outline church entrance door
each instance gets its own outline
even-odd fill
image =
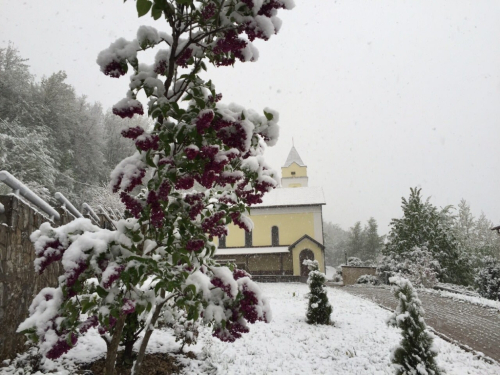
[[[307,249],[305,249],[299,254],[300,270],[300,276],[305,277],[307,277],[309,273],[309,270],[307,266],[303,264],[303,261],[307,259],[310,260],[314,260],[314,254],[311,250]]]

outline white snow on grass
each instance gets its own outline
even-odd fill
[[[330,303],[333,307],[332,319],[336,326],[310,326],[305,321],[308,286],[303,284],[259,284],[265,294],[270,297],[274,320],[270,324],[258,323],[250,327],[250,332],[233,344],[223,343],[206,335],[203,337],[205,348],[202,352],[206,357],[204,362],[191,361],[185,370],[185,374],[204,374],[210,368],[217,368],[216,374],[394,374],[389,357],[392,349],[402,337],[397,329],[387,326],[385,322],[391,313],[373,303],[348,294],[340,290],[328,288],[328,295]],[[436,337],[434,342],[439,351],[438,362],[449,374],[500,374],[500,367],[483,362],[456,346]]]
[[[333,277],[337,272],[335,267],[331,266],[326,266],[326,276],[327,280],[331,280]]]
[[[373,303],[351,295],[339,289],[328,288],[328,297],[333,309],[332,318],[335,326],[310,326],[305,321],[308,287],[304,284],[270,284],[259,284],[263,291],[271,300],[274,321],[268,324],[260,322],[250,326],[250,332],[234,343],[224,343],[212,337],[209,328],[204,328],[200,335],[198,344],[183,350],[192,351],[199,357],[195,361],[179,355],[178,360],[185,365],[183,374],[235,374],[242,375],[259,374],[341,374],[345,375],[364,374],[394,374],[389,357],[392,349],[402,337],[396,328],[388,327],[385,322],[391,313]],[[434,343],[439,352],[437,359],[439,365],[445,369],[449,375],[500,375],[500,366],[487,363],[454,345],[435,336]],[[78,345],[56,362],[46,360],[46,367],[62,375],[70,374],[70,367],[71,362],[86,362],[104,356],[105,344],[94,329],[87,336],[79,340]],[[151,337],[148,352],[175,352],[179,347],[169,331],[156,330]],[[5,369],[0,374],[15,374]]]
[[[456,301],[462,301],[472,303],[472,304],[495,309],[500,310],[500,301],[496,301],[481,297],[477,297],[456,293],[440,290],[426,289],[424,290],[428,293],[438,295],[442,297],[450,298]]]

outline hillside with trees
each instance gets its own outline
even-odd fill
[[[344,230],[337,224],[326,222],[324,226],[325,250],[326,261],[328,265],[337,266],[346,262],[346,258],[355,257],[360,259],[365,262],[374,263],[381,253],[384,241],[384,236],[380,236],[378,232],[378,225],[376,219],[371,217],[364,226],[358,221],[348,230]]]
[[[77,95],[74,88],[66,82],[66,72],[60,71],[38,80],[31,74],[28,60],[23,58],[13,44],[9,44],[6,48],[0,48],[0,161],[1,169],[6,170],[24,183],[45,200],[51,202],[54,194],[58,190],[77,206],[86,201],[93,207],[104,202],[115,207],[120,205],[119,200],[111,196],[107,187],[110,173],[117,163],[132,152],[134,147],[120,135],[121,131],[131,126],[141,126],[147,128],[149,124],[147,118],[122,119],[103,109],[100,103],[91,101],[86,97]],[[0,193],[7,193],[10,188],[1,185]]]

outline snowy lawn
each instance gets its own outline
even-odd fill
[[[328,288],[328,296],[333,308],[332,316],[335,326],[311,326],[305,323],[307,284],[284,284],[259,284],[266,295],[270,298],[273,312],[273,320],[270,324],[258,323],[250,326],[250,332],[234,343],[224,343],[212,337],[208,329],[203,331],[196,346],[188,348],[198,355],[199,360],[190,360],[184,357],[178,357],[185,366],[184,374],[348,374],[393,374],[389,358],[391,349],[400,339],[400,335],[396,329],[387,326],[385,322],[390,313],[373,303],[351,295],[337,289]],[[436,337],[435,344],[439,351],[438,362],[449,374],[459,374],[496,375],[500,374],[500,366],[491,365],[475,358],[472,354]],[[47,362],[47,366],[53,369],[61,368],[60,374],[67,374],[72,372],[69,364],[75,360],[89,361],[103,355],[106,346],[94,330],[89,336],[80,340],[76,347],[66,354],[61,362]],[[150,342],[150,350],[156,352],[172,352],[179,348],[167,331],[155,331]],[[69,371],[62,370],[62,361]]]
[[[465,301],[476,305],[495,309],[500,310],[500,301],[496,301],[488,299],[483,297],[477,296],[473,296],[456,293],[449,291],[429,289],[425,289],[426,292],[448,298],[458,301]]]

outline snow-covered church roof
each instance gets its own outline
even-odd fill
[[[326,204],[322,188],[318,187],[298,187],[294,188],[277,188],[264,195],[262,203],[252,206],[252,208],[274,207],[285,206],[294,206],[317,205],[324,205]]]
[[[287,158],[284,166],[282,167],[288,167],[294,162],[300,166],[306,166],[301,159],[297,151],[293,145],[292,147]]]

